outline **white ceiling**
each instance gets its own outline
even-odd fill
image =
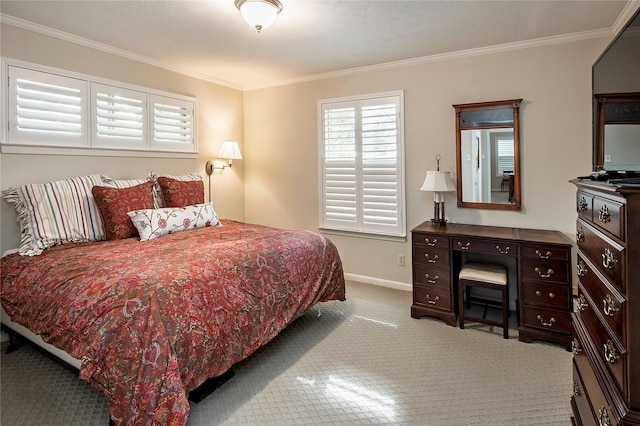
[[[355,69],[367,69],[494,50],[615,34],[640,5],[638,1],[605,0],[496,1],[366,0],[282,0],[283,8],[274,25],[258,33],[243,21],[232,0],[114,1],[14,1],[0,0],[2,23],[18,26],[125,56],[240,89],[249,89],[351,72]]]

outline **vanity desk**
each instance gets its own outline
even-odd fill
[[[530,342],[535,339],[547,340],[563,344],[567,350],[571,350],[571,317],[572,307],[571,252],[572,242],[560,232],[556,231],[450,223],[445,226],[435,226],[428,220],[412,230],[413,302],[410,315],[415,318],[426,316],[438,317],[451,326],[456,326],[457,308],[458,275],[464,258],[463,253],[489,254],[497,256],[496,263],[503,257],[506,264],[515,264],[517,269],[518,308],[520,316],[519,341]]]

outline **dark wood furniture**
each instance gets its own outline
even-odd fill
[[[578,215],[576,233],[578,249],[577,268],[579,278],[577,307],[573,316],[574,389],[571,401],[574,416],[572,420],[576,425],[640,425],[640,185],[614,185],[583,180],[574,180],[577,190],[576,206]]]
[[[410,315],[414,318],[429,316],[440,318],[453,327],[456,323],[458,276],[463,260],[463,253],[488,254],[514,258],[517,268],[518,290],[518,304],[520,315],[519,340],[529,342],[535,339],[549,340],[562,344],[569,350],[571,346],[572,281],[571,276],[571,242],[560,232],[556,231],[449,223],[446,227],[434,227],[428,220],[412,230],[413,302]]]

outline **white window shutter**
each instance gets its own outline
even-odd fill
[[[86,105],[87,93],[87,85],[85,81],[44,72],[30,70],[9,65],[8,70],[10,84],[8,92],[9,126],[7,142],[11,144],[26,145],[49,145],[69,147],[88,146]]]
[[[153,135],[151,139],[151,144],[154,149],[174,151],[191,152],[197,152],[195,133],[195,106],[193,102],[156,95],[151,95],[150,99],[152,107],[152,113],[150,116],[152,123]]]
[[[92,138],[92,146],[96,147],[122,149],[147,149],[146,127],[147,105],[147,94],[143,92],[91,82]]]

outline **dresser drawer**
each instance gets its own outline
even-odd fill
[[[540,244],[538,245],[521,245],[521,257],[540,259],[545,260],[549,259],[560,260],[569,260],[570,251],[565,248],[559,248]]]
[[[414,265],[414,283],[422,284],[426,286],[440,286],[449,289],[451,288],[450,271],[446,269],[429,266],[418,266]]]
[[[522,279],[531,279],[540,280],[548,282],[569,283],[569,261],[533,259],[522,259],[521,264],[521,275]]]
[[[576,210],[579,215],[589,221],[593,221],[593,195],[582,191],[577,191],[576,202]]]
[[[591,408],[590,402],[577,366],[574,361],[573,366],[573,393],[572,398],[575,409],[577,409],[577,413],[574,412],[575,417],[579,420],[577,424],[584,426],[598,426]]]
[[[609,232],[620,239],[624,240],[624,228],[625,224],[624,219],[624,204],[596,196],[593,200],[593,217],[592,222],[601,228]]]
[[[591,363],[587,355],[587,345],[591,345],[585,336],[586,332],[582,327],[579,321],[573,321],[574,327],[573,331],[574,341],[573,346],[574,360],[574,364],[582,381],[583,389],[590,403],[594,423],[599,425],[610,424],[613,426],[617,424],[613,412],[597,379]],[[587,415],[582,416],[581,410],[581,419],[584,424],[591,424]],[[610,423],[605,423],[607,418]]]
[[[471,238],[452,238],[452,250],[469,251],[476,253],[498,254],[510,256],[517,256],[517,246],[515,243],[478,240]]]
[[[451,299],[451,291],[449,288],[445,288],[438,286],[427,286],[416,284],[414,284],[413,291],[413,303],[417,305],[422,305],[427,307],[450,311],[452,310]]]
[[[569,310],[564,311],[548,309],[523,304],[522,308],[521,319],[523,326],[531,327],[549,331],[569,333],[571,332],[571,314]]]
[[[414,245],[433,247],[449,249],[450,238],[438,235],[419,233],[413,233],[413,241]]]
[[[422,265],[429,266],[435,266],[446,269],[449,269],[450,265],[449,260],[449,249],[447,248],[423,246],[413,246],[413,265],[418,266]]]
[[[579,283],[578,288],[580,300],[584,299],[585,293],[594,302],[594,308],[599,310],[601,316],[622,344],[626,346],[626,333],[624,333],[624,327],[626,315],[626,300],[609,282],[596,271],[594,271],[589,261],[584,258],[581,253],[578,253],[578,269]],[[584,306],[582,302],[579,305]]]
[[[610,374],[614,379],[622,394],[626,396],[626,386],[624,374],[627,361],[627,355],[626,350],[622,347],[615,337],[612,336],[600,320],[594,309],[597,309],[588,297],[589,306],[585,309],[577,312],[576,316],[580,318],[592,340],[594,345],[594,350],[603,365],[605,365]]]
[[[626,271],[626,252],[623,246],[600,233],[593,227],[582,220],[578,218],[577,225],[576,238],[578,246],[582,252],[597,268],[601,273],[620,288],[623,293],[625,290],[625,279],[623,271]]]
[[[570,309],[572,300],[571,295],[571,287],[566,284],[549,283],[530,280],[523,280],[520,286],[520,295],[524,304],[538,306],[545,306],[553,308],[563,308]]]

